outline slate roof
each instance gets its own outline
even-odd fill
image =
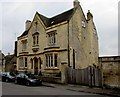
[[[13,55],[9,55],[5,56],[5,64],[12,64],[16,63],[17,59],[16,61],[16,57],[13,53]]]
[[[46,27],[49,27],[56,24],[66,21],[68,21],[73,14],[74,10],[73,8],[65,12],[51,18],[48,18],[38,13],[37,13],[44,23]]]
[[[38,14],[38,15],[41,19],[46,27],[49,27],[62,22],[70,20],[70,19],[72,16],[74,12],[74,8],[73,8],[69,10],[60,14],[55,16],[51,18],[48,18],[42,15],[37,12],[36,14]],[[24,31],[22,35],[19,37],[22,37],[26,35],[27,35],[29,30],[25,31]]]
[[[29,30],[25,30],[27,31],[24,31],[20,37],[22,37],[26,35],[27,35]]]

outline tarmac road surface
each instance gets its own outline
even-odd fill
[[[20,85],[12,83],[10,83],[2,82],[2,95],[91,95],[91,97],[93,97],[95,95],[97,97],[107,97],[109,96],[99,95],[89,93],[79,92],[75,91],[67,90],[64,88],[59,88],[49,87],[42,85],[44,86],[28,86]]]

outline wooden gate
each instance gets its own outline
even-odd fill
[[[102,74],[100,69],[96,68],[90,66],[90,67],[83,69],[73,69],[69,67],[68,66],[67,71],[68,83],[71,84],[78,84],[92,86],[100,86],[101,88],[102,84]]]

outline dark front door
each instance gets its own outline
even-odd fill
[[[35,56],[34,61],[34,74],[37,75],[38,73],[38,60]]]

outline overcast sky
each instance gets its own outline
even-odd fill
[[[0,3],[0,49],[2,49],[3,53],[7,54],[8,53],[13,53],[14,51],[14,41],[18,38],[15,38],[22,34],[25,28],[25,21],[28,20],[32,20],[34,16],[36,11],[40,12],[39,13],[44,15],[48,17],[51,17],[60,13],[68,10],[72,8],[73,8],[73,0],[1,0]],[[101,56],[118,55],[118,1],[120,0],[79,0],[83,10],[86,16],[88,10],[90,10],[93,15],[99,38],[99,55]]]

